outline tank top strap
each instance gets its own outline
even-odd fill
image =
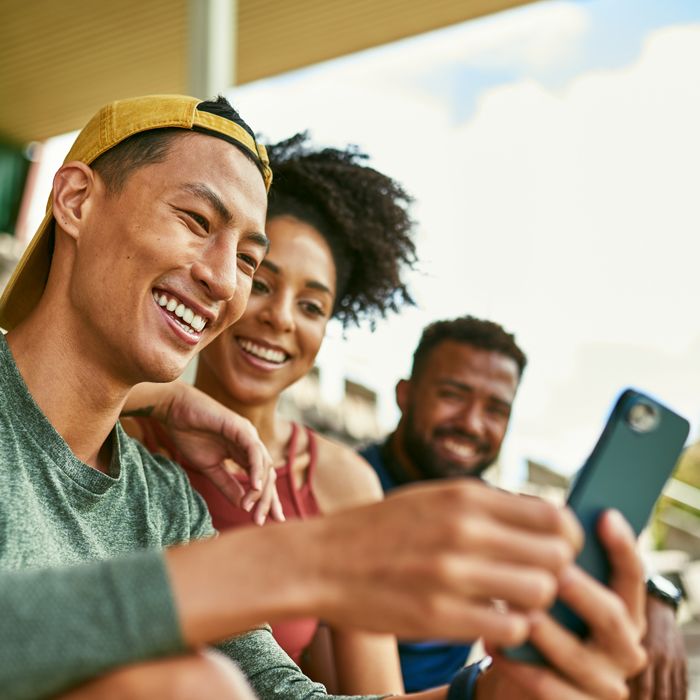
[[[291,421],[291,432],[286,452],[285,467],[291,473],[293,465],[297,452],[297,447],[299,432],[299,425],[295,422]]]
[[[306,482],[310,484],[314,476],[317,462],[318,444],[317,438],[315,432],[307,426],[303,426],[307,435],[309,455],[309,464],[307,470],[307,475]]]

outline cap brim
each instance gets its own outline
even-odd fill
[[[8,331],[13,329],[17,325],[36,307],[42,295],[47,282],[50,265],[50,236],[53,230],[53,218],[52,207],[50,207],[37,232],[30,242],[16,266],[0,298],[0,327]]]

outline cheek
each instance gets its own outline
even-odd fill
[[[300,347],[305,360],[312,365],[320,349],[322,343],[325,336],[326,322],[308,322],[299,324],[299,330],[298,334]]]
[[[507,422],[505,423],[501,420],[497,420],[490,423],[487,423],[488,435],[494,446],[498,446],[503,440],[505,436],[507,426]]]

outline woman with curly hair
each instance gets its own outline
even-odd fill
[[[411,222],[407,209],[411,199],[397,182],[366,165],[367,156],[353,148],[312,150],[304,133],[268,148],[274,179],[268,209],[266,232],[270,242],[269,253],[256,273],[248,306],[242,318],[200,353],[195,386],[253,423],[276,464],[277,488],[287,518],[307,518],[382,499],[382,490],[373,471],[355,452],[281,416],[277,409],[281,393],[311,370],[331,317],[345,325],[374,320],[413,302],[401,275],[416,261]],[[355,630],[321,629],[313,645],[320,621],[311,619],[272,625],[277,641],[311,677],[325,683],[331,691],[344,694],[403,692],[395,638],[369,634]],[[252,524],[254,515],[233,507],[212,482],[195,470],[188,470],[193,485],[207,501],[215,527],[220,530]],[[150,449],[164,451],[187,469],[188,463],[156,421],[141,421],[141,437]]]

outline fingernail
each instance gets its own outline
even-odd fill
[[[609,509],[607,518],[608,517],[611,523],[614,528],[623,530],[626,532],[631,532],[631,527],[620,511],[615,509]]]
[[[250,512],[254,504],[253,503],[253,502],[248,501],[250,502],[242,502],[241,506],[246,512]]]

